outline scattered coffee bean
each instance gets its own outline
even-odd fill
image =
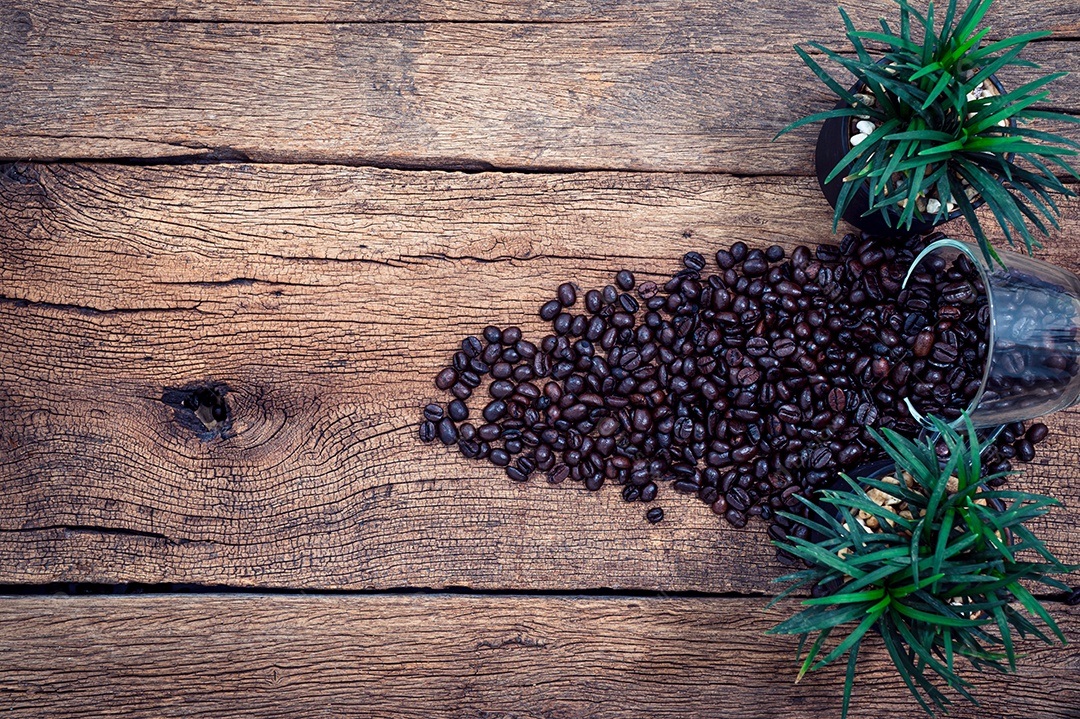
[[[661,285],[650,281],[637,286],[629,270],[617,272],[614,284],[584,292],[585,314],[571,314],[578,288],[564,282],[539,312],[553,329],[536,344],[522,338],[520,328],[484,328],[483,339],[467,337],[435,384],[457,397],[444,413],[439,404],[425,407],[420,439],[457,443],[464,457],[484,457],[520,482],[539,470],[555,485],[570,479],[593,491],[615,483],[627,501],[654,502],[661,482],[696,497],[737,529],[756,516],[773,523],[769,535],[778,540],[796,526],[777,512],[807,513],[798,496],[809,498],[837,475],[883,456],[866,428],[888,428],[910,436],[920,429],[904,407],[903,398],[950,420],[980,387],[988,314],[971,267],[938,263],[916,272],[908,289],[899,290],[913,257],[933,236],[886,244],[852,234],[839,247],[794,248],[789,259],[781,246],[753,250],[739,241],[715,254],[720,274],[707,274],[705,257],[693,251],[683,257],[684,268]],[[1016,461],[1029,461],[1048,430],[1038,423],[1027,430],[1012,426],[987,453],[985,467],[1004,472]],[[482,410],[485,423],[476,428],[466,422],[472,386],[492,396]],[[1038,359],[1042,368],[1068,376],[1075,364],[1059,351]],[[1020,354],[1015,369],[1027,368],[1028,357]]]
[[[458,440],[458,433],[456,427],[453,422],[449,417],[445,417],[437,423],[438,435],[441,442],[446,445],[450,445],[455,444]]]
[[[577,296],[575,287],[570,283],[563,283],[558,288],[557,292],[558,302],[564,307],[568,308],[572,306],[576,303]]]
[[[436,426],[434,422],[430,420],[428,420],[421,423],[419,430],[419,435],[422,442],[432,442],[437,436]]]
[[[457,399],[453,399],[448,406],[448,414],[451,419],[456,422],[461,422],[468,418],[469,413],[468,408],[464,401]]]
[[[664,519],[664,510],[660,507],[653,507],[646,512],[645,516],[648,522],[654,524],[658,523]]]

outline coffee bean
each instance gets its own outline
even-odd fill
[[[506,380],[499,380],[492,383],[489,387],[489,394],[496,399],[503,399],[511,395],[515,390],[515,386],[513,382]]]
[[[934,334],[928,331],[921,331],[916,337],[912,349],[913,354],[917,357],[924,357],[929,355],[934,345]]]
[[[557,298],[546,303],[540,308],[539,314],[541,318],[546,321],[550,321],[556,318],[562,311],[562,306]]]
[[[846,407],[847,403],[846,395],[843,390],[837,387],[835,387],[829,391],[827,399],[829,407],[835,412],[843,412]]]
[[[458,440],[458,434],[456,426],[450,418],[445,417],[437,423],[437,430],[440,441],[445,445],[450,445],[455,444]]]
[[[654,524],[658,523],[664,519],[664,512],[662,508],[658,507],[653,507],[646,512],[645,516],[648,522]]]
[[[726,520],[735,528],[744,528],[747,522],[746,516],[742,513],[734,509],[729,509],[725,515]]]
[[[627,270],[621,270],[615,275],[616,283],[622,290],[627,291],[633,289],[635,282],[634,274]],[[615,301],[613,298],[611,302]]]
[[[437,432],[435,422],[428,420],[421,423],[419,430],[419,435],[422,442],[431,442],[436,438]]]
[[[454,399],[448,404],[448,413],[450,418],[456,422],[461,422],[468,418],[469,411],[466,405],[462,400]]]
[[[1027,430],[1026,439],[1034,445],[1043,441],[1046,437],[1048,433],[1048,429],[1046,425],[1042,423],[1035,423]]]
[[[468,336],[461,342],[462,350],[469,358],[478,357],[483,350],[483,345],[477,337],[473,336]]]
[[[559,484],[569,477],[570,473],[570,468],[566,465],[558,462],[548,473],[548,481],[552,484]]]
[[[426,420],[437,421],[443,417],[444,413],[443,409],[440,404],[431,403],[424,407],[423,414]]]
[[[855,418],[857,423],[864,426],[870,426],[877,422],[879,413],[876,407],[870,403],[861,403],[857,409]]]
[[[435,380],[436,387],[441,390],[445,390],[449,388],[457,381],[458,377],[456,370],[452,368],[446,368],[438,374]]]
[[[497,399],[487,404],[482,413],[484,418],[488,422],[495,422],[505,414],[507,409],[507,403],[500,399]]]
[[[1034,446],[1032,442],[1026,438],[1017,442],[1015,445],[1016,454],[1019,459],[1024,462],[1029,462],[1033,460],[1036,454]]]
[[[564,283],[558,286],[557,294],[558,302],[564,307],[568,308],[572,306],[576,303],[577,296],[576,289],[571,283]]]
[[[685,254],[683,258],[683,263],[686,268],[695,271],[699,271],[705,268],[706,262],[704,258],[699,252],[692,251]]]
[[[516,482],[522,482],[527,481],[528,475],[516,467],[512,466],[508,466],[505,470],[507,477]]]

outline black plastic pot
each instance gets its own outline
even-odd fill
[[[843,172],[826,184],[825,179],[850,149],[851,125],[859,119],[852,117],[835,117],[825,121],[819,134],[815,152],[816,174],[823,193],[835,209],[843,183],[843,178],[848,172]],[[894,208],[888,209],[889,221],[885,220],[879,210],[864,217],[870,206],[868,183],[864,183],[855,193],[842,217],[844,221],[859,229],[873,235],[903,237],[926,233],[938,224],[961,217],[963,212],[956,210],[939,222],[913,220],[910,229],[898,227],[900,212]],[[994,75],[990,80],[1001,94],[1005,94],[1005,89]],[[853,94],[865,89],[858,83],[849,88]],[[977,207],[984,203],[981,198],[972,203]],[[836,105],[837,110],[848,106],[842,102]],[[1015,127],[1015,119],[1010,122]]]

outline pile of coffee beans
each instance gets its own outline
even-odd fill
[[[781,246],[753,250],[740,241],[716,253],[713,269],[701,253],[687,253],[683,269],[662,284],[640,282],[627,269],[616,273],[613,284],[583,292],[566,282],[538,310],[553,330],[534,345],[516,328],[486,327],[481,337],[465,337],[451,364],[437,375],[435,385],[455,396],[445,409],[436,403],[425,407],[420,439],[457,446],[465,457],[488,460],[517,482],[543,472],[549,482],[578,481],[591,491],[615,483],[627,502],[653,502],[664,486],[696,496],[735,527],[743,527],[751,516],[773,521],[769,534],[778,539],[804,531],[776,512],[806,512],[798,496],[808,497],[837,476],[883,456],[869,429],[886,427],[912,436],[920,429],[901,401],[903,397],[930,398],[926,408],[950,418],[965,407],[972,379],[981,376],[979,341],[985,343],[985,313],[958,295],[952,275],[966,268],[930,266],[908,290],[900,286],[916,253],[936,236],[896,243],[848,234],[839,246],[797,247],[789,257]],[[992,463],[998,471],[1027,456],[1047,431],[1041,424],[1026,431],[1020,424],[1000,433]],[[477,417],[467,404],[474,392],[486,394]],[[654,506],[645,514],[649,522],[661,521],[664,511]],[[950,307],[964,305],[958,317]]]

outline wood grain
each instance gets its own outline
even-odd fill
[[[237,4],[208,0],[176,13],[152,0],[136,4],[95,2],[80,11],[67,3],[8,0],[0,10],[0,95],[0,159],[199,157],[437,168],[617,169],[811,175],[814,128],[807,127],[775,143],[769,142],[784,124],[831,104],[826,91],[789,48],[796,41],[815,39],[838,46],[840,23],[832,4],[816,2],[655,3],[636,13],[625,6],[573,4],[554,11],[557,22],[542,19],[555,4],[533,3],[431,5],[409,11],[403,3],[307,3],[290,10],[281,2],[242,11]],[[1080,15],[1068,2],[1049,6],[1020,4],[997,17],[999,32],[1052,28],[1064,38],[1033,44],[1027,56],[1050,69],[1070,69],[1079,63],[1075,36]],[[1074,75],[1055,83],[1053,104],[1080,111],[1080,82]],[[862,27],[893,11],[890,2],[878,0],[854,11]],[[1025,69],[1004,75],[1006,83],[1024,83],[1035,71]],[[1060,131],[1080,139],[1075,125]]]
[[[538,718],[720,717],[805,719],[839,716],[843,677],[840,668],[828,667],[794,685],[796,639],[763,634],[796,608],[791,601],[764,612],[764,600],[419,596],[209,596],[0,599],[0,681],[6,717],[107,717],[503,717]],[[1017,676],[967,674],[983,707],[974,708],[958,696],[949,717],[1075,719],[1080,702],[1080,659],[1075,649],[1028,643]],[[850,718],[920,715],[920,711],[897,676],[878,637],[870,637],[863,645]],[[1051,609],[1071,642],[1080,641],[1080,609],[1053,605]]]
[[[68,23],[121,22],[364,23],[419,22],[441,23],[524,22],[541,23],[606,22],[630,20],[641,22],[674,17],[702,19],[707,24],[720,24],[733,41],[759,30],[768,48],[805,40],[808,22],[820,22],[826,33],[840,26],[835,8],[799,0],[781,9],[761,0],[736,0],[723,4],[700,0],[640,0],[631,4],[614,0],[376,0],[261,0],[257,3],[244,3],[233,0],[191,0],[180,5],[162,0],[129,0],[121,4],[105,0],[86,0],[75,5],[59,0],[38,0],[31,4],[8,4],[10,13],[24,12],[31,20],[55,18]],[[998,3],[991,8],[985,19],[991,38],[1028,31],[1037,27],[1068,36],[1080,31],[1080,18],[1068,3],[1051,1],[1036,3]],[[878,17],[895,17],[898,8],[888,0],[867,0],[844,4],[846,10],[863,24],[875,24]],[[781,17],[788,22],[770,27],[760,22],[761,18]]]
[[[548,589],[603,587],[714,591],[773,591],[768,581],[779,573],[760,525],[734,531],[696,500],[664,493],[665,522],[648,526],[641,505],[626,505],[612,488],[591,495],[576,485],[513,484],[499,470],[416,439],[420,407],[444,396],[430,383],[464,336],[491,324],[519,323],[535,339],[543,335],[535,310],[567,278],[586,288],[603,286],[623,266],[654,280],[671,273],[686,250],[712,251],[739,238],[755,245],[827,241],[828,210],[810,179],[658,174],[517,175],[407,172],[339,167],[236,165],[138,168],[95,164],[10,166],[0,179],[0,514],[0,582],[170,582],[312,588],[470,587]],[[1019,485],[1058,496],[1067,504],[1044,524],[1049,544],[1066,559],[1076,562],[1078,411],[1051,418],[1052,436]],[[201,433],[190,414],[162,402],[166,389],[221,383],[234,420],[227,437]],[[1076,270],[1080,246],[1060,239],[1049,258]],[[1063,239],[1080,231],[1080,207],[1067,204]]]

